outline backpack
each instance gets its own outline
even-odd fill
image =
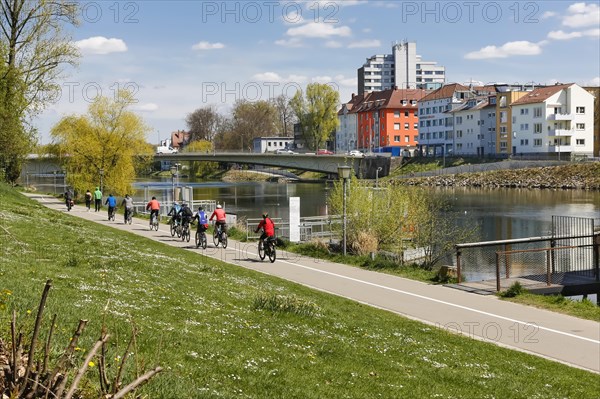
[[[192,211],[189,207],[185,207],[184,209],[183,207],[182,213],[184,216],[188,216],[189,217],[193,216],[193,212]]]
[[[198,213],[198,217],[200,225],[201,224],[206,224],[208,223],[207,216],[205,212],[206,211],[202,211]]]

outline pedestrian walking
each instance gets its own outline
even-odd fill
[[[91,204],[93,196],[89,189],[88,189],[85,194],[85,202],[87,210],[87,212],[90,212]]]
[[[94,193],[95,205],[95,212],[96,212],[100,211],[102,204],[102,193],[99,188],[100,187],[96,187],[96,189]]]

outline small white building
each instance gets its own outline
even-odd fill
[[[479,97],[467,100],[463,105],[449,112],[453,115],[454,138],[453,151],[454,155],[468,155],[481,157],[495,153],[496,121],[496,96],[485,97]]]
[[[344,103],[338,113],[338,117],[339,123],[335,133],[335,153],[342,153],[358,149],[358,124],[355,106],[363,101],[365,94],[364,93],[358,95],[352,94],[352,98],[348,103]]]
[[[556,154],[557,159],[569,160],[573,155],[593,156],[594,124],[594,96],[584,89],[576,84],[563,84],[536,89],[512,103],[512,142],[517,154],[536,153]]]
[[[293,147],[294,139],[289,137],[259,137],[253,139],[253,153],[270,153],[274,152],[279,149],[288,149]]]

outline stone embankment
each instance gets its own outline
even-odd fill
[[[421,186],[450,186],[461,187],[534,188],[600,190],[600,162],[592,162],[588,163],[572,164],[562,166],[557,166],[511,170],[502,170],[478,173],[464,173],[449,175],[442,175],[418,178],[395,179],[394,182],[398,184]]]

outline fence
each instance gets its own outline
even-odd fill
[[[335,234],[332,230],[331,226],[336,223],[340,223],[342,217],[338,216],[317,216],[313,217],[301,217],[299,226],[300,230],[300,242],[306,242],[311,240],[314,238],[332,238]],[[284,220],[280,218],[272,218],[273,221],[276,227],[276,236],[283,238],[289,239],[290,234],[289,231],[290,229],[289,220]],[[246,219],[247,239],[249,240],[260,238],[260,234],[254,233],[255,228],[262,219]]]
[[[588,278],[600,282],[600,233],[596,233],[578,236],[554,236],[475,243],[462,244],[456,245],[456,262],[459,283],[464,280],[482,280],[495,279],[497,291],[511,284],[511,279],[523,278],[548,285],[564,283],[566,275],[574,275]]]

